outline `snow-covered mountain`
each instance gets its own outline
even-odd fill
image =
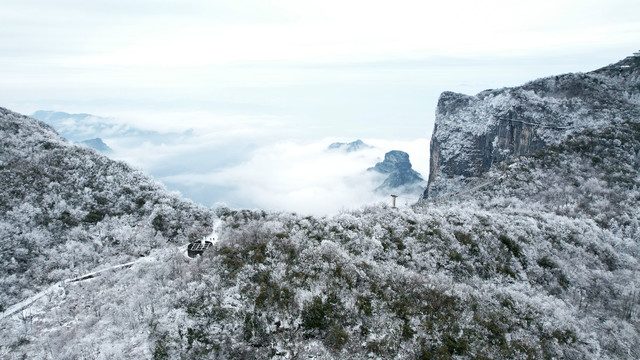
[[[640,120],[634,85],[623,93],[621,84],[634,81],[633,58],[594,73],[539,80],[526,85],[539,90],[502,89],[494,97],[511,93],[518,101],[515,112],[522,125],[527,120],[548,121],[549,127],[533,129],[530,143],[517,136],[504,138],[517,147],[493,147],[487,156],[498,159],[504,150],[503,166],[478,166],[483,148],[469,145],[496,121],[494,110],[481,113],[477,107],[445,106],[456,102],[488,106],[482,98],[445,94],[438,111],[442,120],[448,111],[476,115],[458,118],[461,135],[441,131],[453,125],[440,120],[435,138],[442,158],[428,199],[413,207],[393,208],[381,204],[322,218],[285,213],[217,208],[216,245],[197,259],[188,259],[172,240],[181,243],[212,228],[209,212],[172,196],[141,174],[85,148],[70,146],[45,124],[2,110],[0,174],[3,182],[0,219],[3,300],[32,299],[23,311],[0,319],[0,358],[308,359],[640,359],[640,211]],[[126,269],[33,294],[47,284],[70,275],[72,270],[103,266],[107,262],[128,265]],[[456,166],[463,164],[469,162],[461,190],[450,196],[437,196]],[[541,85],[579,78],[570,91]],[[572,94],[602,94],[589,105],[579,96],[570,107]],[[537,116],[534,110],[555,114],[553,120]],[[460,145],[457,156],[447,152],[452,143]],[[137,253],[149,254],[146,261],[132,261]],[[519,133],[517,121],[507,128]],[[558,129],[583,124],[584,128]],[[610,90],[618,96],[604,96]]]
[[[0,308],[5,308],[50,284],[75,274],[82,273],[112,261],[119,262],[148,253],[151,249],[161,247],[168,243],[184,243],[191,237],[198,237],[210,231],[212,215],[209,211],[166,191],[160,184],[124,163],[111,160],[86,147],[73,145],[62,138],[49,126],[37,120],[0,108],[0,214],[0,272],[2,280],[0,295]]]
[[[430,149],[430,173],[427,188],[423,197],[433,199],[460,191],[493,166],[504,161],[510,161],[519,155],[532,154],[548,146],[561,143],[569,136],[590,129],[596,129],[630,119],[638,119],[640,112],[640,56],[631,56],[619,62],[585,74],[567,74],[536,80],[519,87],[484,91],[474,96],[446,92],[441,95],[436,110],[436,119]]]

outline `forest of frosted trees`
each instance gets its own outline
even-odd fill
[[[144,255],[147,260],[87,281],[66,284],[22,311],[1,321],[0,358],[107,359],[114,358],[255,359],[387,359],[392,358],[445,359],[640,358],[638,223],[640,126],[633,122],[584,132],[532,156],[521,156],[485,175],[488,186],[438,203],[427,202],[399,210],[380,204],[321,218],[282,213],[221,208],[209,211],[179,199],[135,171],[91,152],[50,140],[50,135],[3,120],[2,131],[14,135],[2,137],[2,175],[9,191],[23,191],[26,201],[14,205],[11,194],[2,196],[3,302],[6,307],[77,271],[125,262]],[[216,218],[221,222],[215,247],[197,259],[189,259],[176,247],[209,232]],[[77,178],[56,175],[59,168],[73,168]]]
[[[115,162],[88,148],[70,145],[45,124],[0,108],[0,181],[2,185],[0,195],[0,310],[33,294],[48,284],[110,264],[118,264],[148,254],[151,249],[163,247],[170,243],[180,243],[206,235],[211,231],[212,217],[210,210],[203,208],[166,191],[162,186],[142,173],[121,162]]]

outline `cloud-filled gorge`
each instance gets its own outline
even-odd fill
[[[384,152],[395,149],[400,149],[409,153],[415,168],[426,176],[426,157],[419,155],[428,153],[427,141],[423,139],[407,142],[392,142],[372,139],[364,141],[376,147],[349,153],[337,150],[328,150],[330,140],[325,139],[307,144],[302,144],[290,141],[263,145],[251,151],[246,161],[208,172],[186,172],[161,178],[169,187],[175,187],[187,195],[191,192],[198,192],[200,198],[205,198],[211,202],[219,201],[234,207],[252,207],[323,215],[382,201],[388,201],[388,194],[377,193],[373,190],[385,180],[383,175],[366,170],[384,158]],[[418,194],[407,194],[400,198],[399,205],[416,202]]]
[[[152,119],[132,116],[104,117],[85,114],[71,114],[55,112],[37,112],[33,116],[49,123],[68,139],[75,142],[97,137],[102,138],[113,151],[110,156],[139,167],[166,185],[168,189],[176,191],[198,203],[209,206],[223,203],[233,208],[258,208],[321,215],[333,214],[344,209],[353,209],[365,205],[389,200],[389,193],[373,191],[384,182],[385,176],[366,170],[384,159],[385,153],[392,150],[399,150],[409,153],[412,167],[426,178],[428,174],[428,145],[427,136],[413,140],[386,140],[364,137],[362,141],[369,146],[353,152],[328,148],[333,142],[351,142],[356,138],[337,138],[300,130],[293,132],[283,119],[268,117],[229,117],[202,113],[160,114]],[[419,193],[399,193],[398,206],[414,203],[418,199]]]

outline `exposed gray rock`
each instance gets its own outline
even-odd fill
[[[397,150],[393,150],[386,153],[384,161],[378,163],[373,167],[368,170],[373,170],[384,174],[388,174],[393,172],[411,170],[412,166],[409,159],[409,155],[405,152]]]
[[[379,191],[396,190],[400,190],[405,193],[408,192],[412,192],[414,187],[422,187],[424,181],[420,174],[413,169],[409,159],[409,155],[405,152],[397,150],[386,152],[384,161],[377,163],[374,167],[367,169],[370,171],[375,171],[382,174],[388,174],[387,178],[384,181],[376,190]]]
[[[619,62],[589,73],[573,73],[536,80],[519,87],[484,91],[474,96],[445,92],[441,95],[437,106],[435,124],[430,146],[430,171],[427,188],[422,196],[431,199],[464,189],[467,184],[487,171],[490,167],[519,155],[535,153],[548,146],[560,143],[568,136],[590,128],[598,128],[627,119],[640,117],[640,56],[631,56]]]

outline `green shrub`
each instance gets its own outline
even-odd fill
[[[160,232],[164,231],[165,227],[163,217],[161,214],[157,214],[152,221],[152,225],[154,229],[155,230]]]
[[[326,338],[326,342],[329,346],[335,350],[340,350],[348,341],[349,337],[347,332],[341,327],[337,325],[335,325],[330,328]]]
[[[445,334],[442,339],[443,345],[446,349],[449,354],[463,355],[468,349],[468,345],[467,340],[463,338],[457,339],[449,334]]]
[[[449,253],[449,259],[452,261],[459,262],[463,262],[463,260],[464,260],[462,256],[459,252],[455,250],[451,250]]]
[[[471,238],[471,234],[462,232],[457,230],[454,231],[454,236],[461,244],[466,245],[471,245],[473,242]]]
[[[328,316],[327,312],[330,310],[325,304],[320,296],[315,296],[311,301],[306,303],[303,309],[302,314],[302,325],[305,329],[310,330],[323,330],[327,328],[328,324]]]
[[[371,316],[373,311],[373,307],[371,303],[371,297],[369,296],[360,296],[360,294],[357,298],[356,304],[360,312],[361,312],[368,316]]]
[[[152,356],[154,360],[156,360],[169,359],[169,355],[168,350],[165,339],[161,338],[156,340],[155,345]]]
[[[566,329],[568,330],[561,331],[563,330],[555,329],[557,330],[553,331],[552,336],[557,339],[560,344],[571,344],[576,342],[577,341],[577,337],[575,333],[571,330]]]
[[[519,244],[518,244],[513,240],[506,235],[505,234],[501,234],[498,238],[501,242],[514,256],[520,258],[522,255],[522,250]]]
[[[518,278],[517,277],[516,274],[507,263],[503,266],[498,268],[499,272],[514,279]]]
[[[403,323],[401,330],[401,336],[405,339],[412,339],[415,334],[415,332],[411,327],[408,320],[405,320]]]
[[[225,246],[218,249],[217,254],[223,256],[222,263],[225,267],[227,267],[231,274],[235,274],[241,268],[246,264],[239,252],[234,249],[230,247]]]
[[[100,221],[105,217],[105,213],[101,211],[97,210],[92,210],[84,217],[83,222],[88,223],[96,223]]]
[[[540,258],[537,262],[540,267],[548,269],[554,269],[558,267],[558,265],[551,259],[547,256],[543,256],[545,257]]]

